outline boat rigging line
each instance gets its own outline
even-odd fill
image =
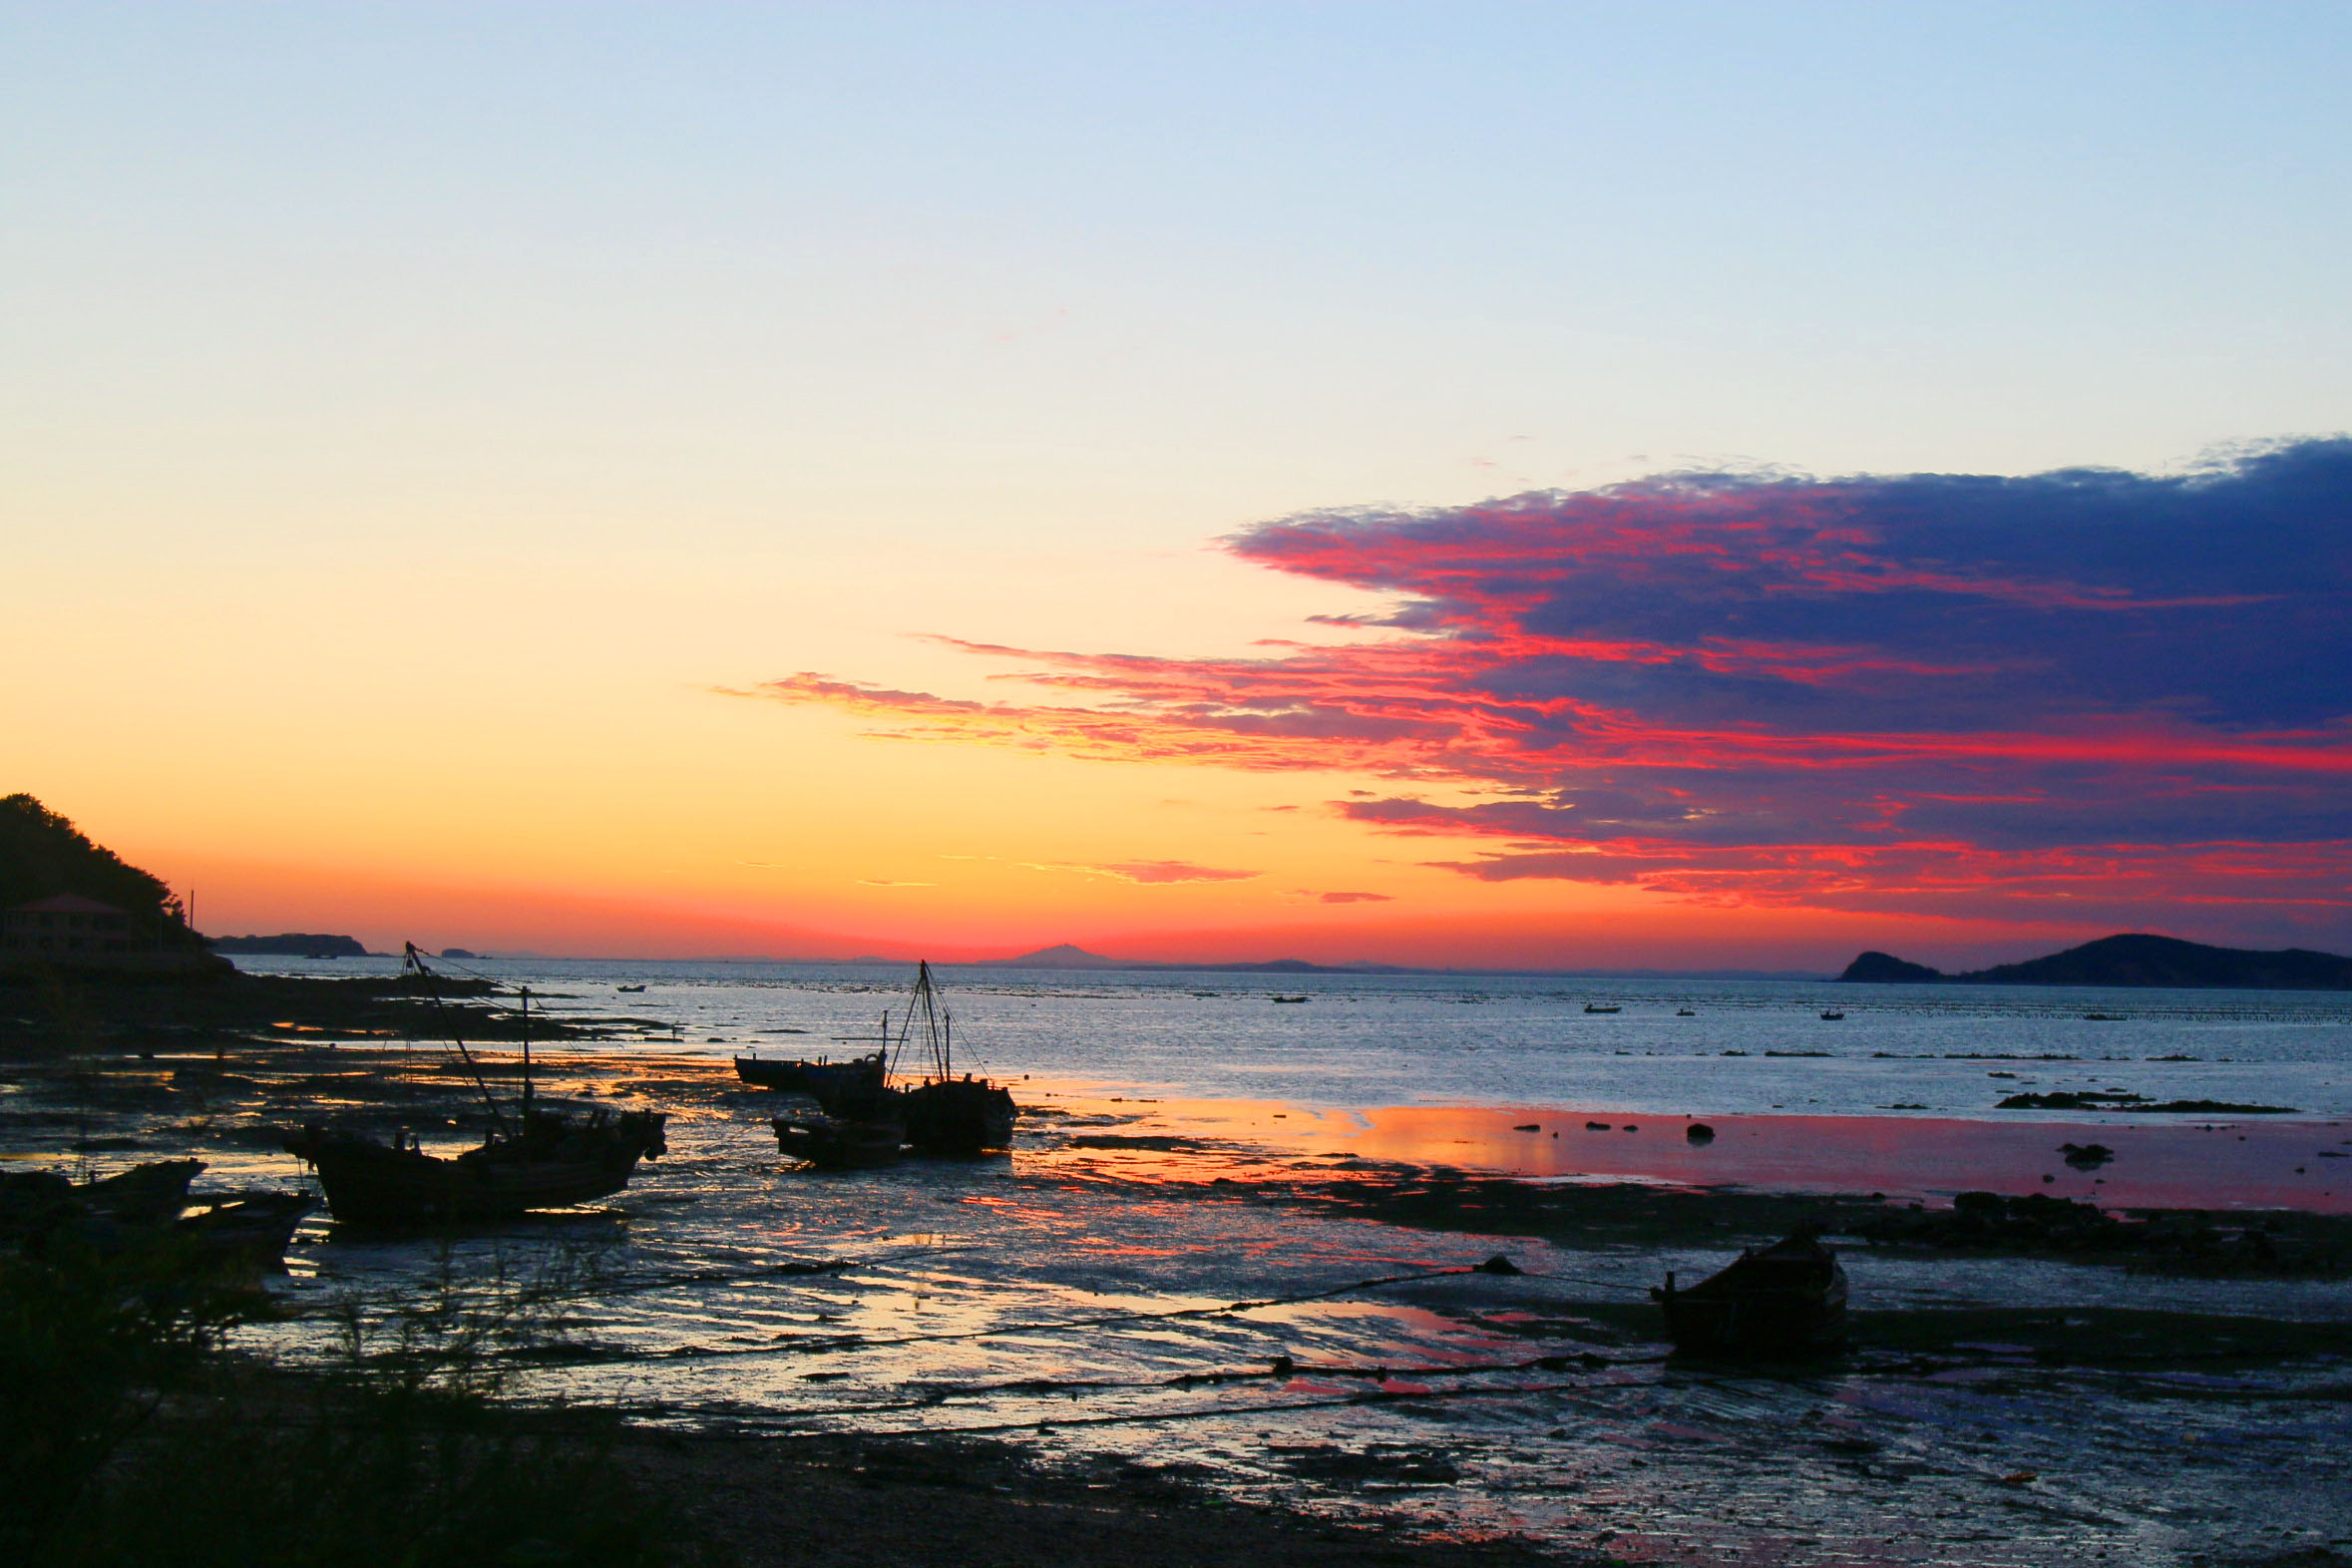
[[[426,990],[438,1016],[444,1019],[446,1032],[483,1095],[490,1112],[494,1127],[501,1137],[509,1136],[505,1118],[492,1094],[482,1070],[453,1024],[448,1023],[449,1011],[435,981],[439,979],[426,965],[422,955],[413,942],[406,942],[402,973],[413,971],[428,982]],[[528,1110],[529,1083],[528,1062],[528,1034],[525,1038],[526,1055],[525,1086],[526,1114]]]

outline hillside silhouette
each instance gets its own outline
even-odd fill
[[[2119,934],[2041,958],[1953,976],[1876,951],[1861,953],[1838,979],[1856,982],[2250,988],[2255,989],[2352,989],[2352,959],[2308,950],[2241,950],[2204,945],[2151,934]]]
[[[15,793],[0,799],[0,910],[61,894],[79,895],[129,912],[139,924],[139,937],[175,947],[196,947],[202,940],[189,928],[181,903],[162,879],[129,864],[79,831],[69,819],[49,809],[29,793]]]

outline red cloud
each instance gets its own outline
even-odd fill
[[[799,674],[760,687],[767,697],[863,713],[892,737],[985,742],[1101,759],[1384,775],[1393,796],[1350,800],[1343,814],[1382,831],[1508,842],[1483,856],[1434,862],[1485,881],[1545,877],[1634,884],[1673,898],[1747,905],[2034,913],[2243,906],[2278,924],[2346,931],[2352,892],[2352,442],[2319,442],[2175,479],[2081,471],[2019,479],[1930,476],[1824,482],[1707,477],[1421,513],[1318,515],[1260,527],[1228,541],[1235,553],[1278,570],[1397,594],[1385,638],[1327,647],[1283,642],[1261,658],[1182,659],[952,643],[970,653],[1021,661],[1016,678],[1064,694],[1062,702],[977,703]],[[1250,876],[1141,861],[1097,872],[1143,882]],[[1473,805],[1430,805],[1413,791],[1441,785],[1487,797]]]

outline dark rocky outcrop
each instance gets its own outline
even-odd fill
[[[2148,934],[2126,934],[2106,938],[2039,959],[1951,976],[1877,952],[1862,953],[1839,979],[1867,982],[1943,980],[1952,983],[2108,986],[2218,987],[2262,989],[2352,989],[2352,959],[2305,950],[2256,951],[2215,947]]]

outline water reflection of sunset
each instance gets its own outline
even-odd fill
[[[1934,1203],[1962,1190],[2041,1191],[2116,1207],[2282,1209],[2352,1213],[2352,1178],[2338,1177],[2335,1152],[2352,1146],[2352,1123],[2303,1119],[2165,1120],[2132,1124],[1804,1115],[1710,1116],[1713,1141],[1694,1143],[1685,1132],[1698,1118],[1539,1107],[1384,1106],[1337,1112],[1272,1101],[1116,1097],[1039,1085],[1032,1091],[1067,1137],[1037,1160],[1132,1181],[1187,1185],[1278,1176],[1291,1181],[1384,1165],[1463,1169],[1534,1179],[1882,1194]],[[2069,1167],[2060,1146],[2096,1142],[2115,1149],[2116,1159],[2092,1172]]]

